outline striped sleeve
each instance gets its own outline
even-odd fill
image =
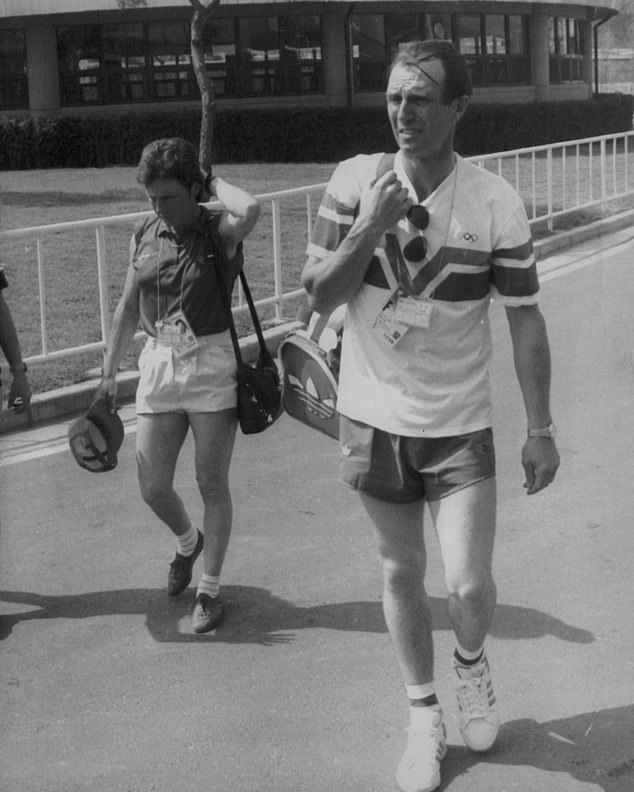
[[[307,247],[308,255],[321,259],[336,250],[349,231],[355,219],[356,206],[350,207],[340,202],[327,190],[322,200],[312,231],[311,239]]]
[[[491,279],[494,298],[508,306],[526,305],[536,303],[539,290],[539,285],[530,228],[523,205],[518,205],[505,224],[492,252],[492,266]]]
[[[307,247],[307,255],[322,259],[336,250],[347,235],[355,219],[363,185],[376,174],[378,163],[381,159],[382,153],[368,155],[358,155],[342,162],[336,167],[328,184],[312,229],[311,238]]]

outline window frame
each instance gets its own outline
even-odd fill
[[[574,17],[550,16],[548,20],[549,32],[549,75],[550,85],[584,83],[584,69],[588,45],[585,25],[582,19]],[[574,31],[573,35],[569,34],[571,26]]]

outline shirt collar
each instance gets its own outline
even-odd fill
[[[395,153],[394,167],[394,171],[401,182],[409,192],[414,202],[418,202],[416,192],[407,175],[404,165],[404,158],[400,150]],[[445,186],[449,185],[454,177],[457,178],[462,167],[463,158],[458,154],[454,152],[454,166],[443,180],[430,194],[425,197],[421,203],[426,203],[432,196],[437,194]]]

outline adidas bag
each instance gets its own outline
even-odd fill
[[[341,305],[330,315],[320,315],[314,314],[307,331],[301,330],[289,334],[279,346],[278,356],[283,375],[282,390],[282,404],[287,413],[293,418],[338,440],[339,436],[339,418],[336,409],[340,350],[345,305]],[[394,153],[382,155],[377,167],[376,179],[394,167]],[[329,351],[319,343],[323,331],[328,328],[333,329],[337,339],[336,347]]]
[[[323,323],[319,321],[312,333],[300,330],[289,334],[281,343],[278,350],[278,356],[283,375],[282,386],[282,402],[285,410],[293,418],[335,439],[339,438],[339,417],[336,411],[337,395],[337,379],[338,367],[333,357],[335,353],[326,351],[317,341],[319,332],[329,317],[324,317]]]

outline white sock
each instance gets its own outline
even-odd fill
[[[195,550],[198,539],[198,530],[191,524],[189,530],[184,534],[177,536],[178,548],[177,552],[183,556],[191,556]]]
[[[431,710],[439,711],[440,707],[435,692],[435,686],[434,682],[416,685],[405,685],[406,690],[410,703],[409,707],[410,719],[410,725],[415,728],[428,724],[429,720],[429,714]]]
[[[204,593],[205,594],[212,598],[216,598],[219,594],[220,586],[219,582],[220,578],[219,576],[212,576],[202,573],[200,577],[197,589],[197,596]]]
[[[433,682],[429,683],[416,685],[405,685],[407,695],[410,700],[417,700],[424,699],[435,694],[435,686]]]

